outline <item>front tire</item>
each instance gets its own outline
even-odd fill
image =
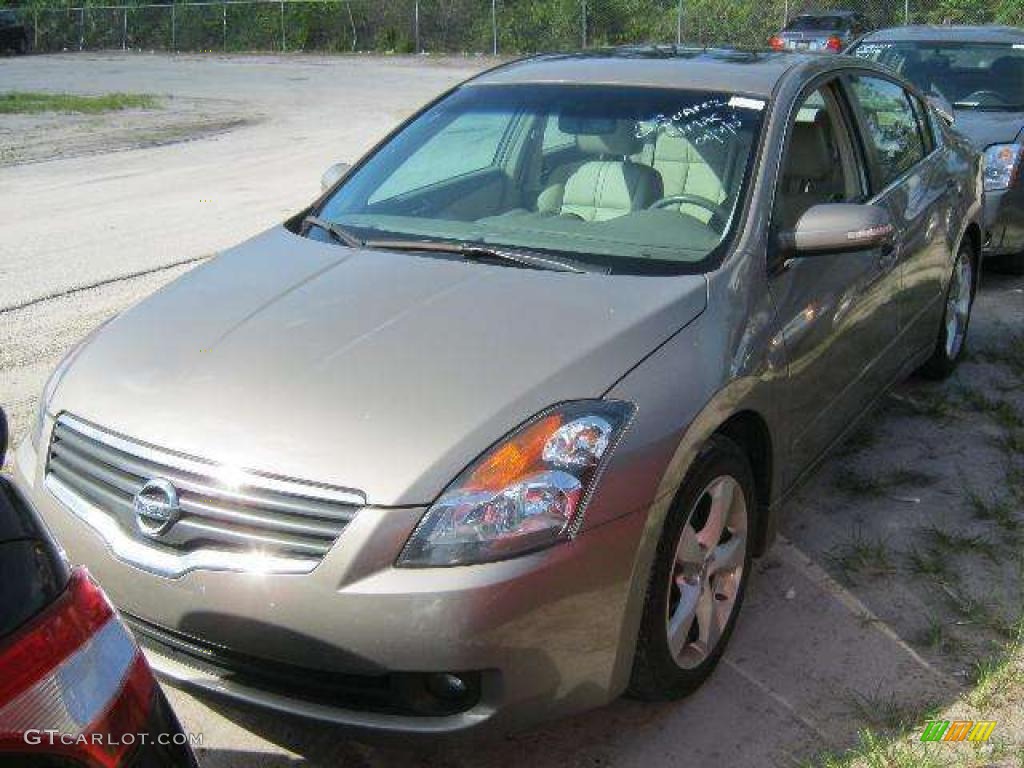
[[[964,352],[973,304],[975,283],[974,276],[976,264],[971,246],[965,241],[959,248],[946,296],[945,308],[935,347],[931,357],[919,370],[920,375],[928,379],[939,380],[947,378],[956,368]]]
[[[696,459],[665,522],[650,576],[628,695],[650,701],[677,699],[690,693],[704,682],[718,663],[731,636],[742,603],[751,567],[756,508],[755,486],[749,460],[735,442],[717,434],[710,439]]]

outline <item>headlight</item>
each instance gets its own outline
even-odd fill
[[[90,332],[74,346],[70,350],[58,364],[50,376],[45,385],[37,406],[35,421],[30,432],[31,443],[37,453],[41,446],[42,434],[49,405],[61,381],[75,359],[80,353],[102,328],[114,318],[112,317],[102,323]]]
[[[994,191],[1007,189],[1015,183],[1024,157],[1024,145],[1018,144],[998,144],[987,147],[984,154],[984,182],[986,191]]]
[[[633,414],[633,406],[625,402],[579,401],[550,408],[514,431],[465,469],[425,514],[399,557],[398,566],[447,566],[500,560],[542,548],[574,534],[582,521],[584,508],[614,447]]]

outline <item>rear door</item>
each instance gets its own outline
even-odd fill
[[[874,249],[787,259],[777,255],[769,265],[770,287],[780,329],[776,338],[785,348],[789,380],[781,407],[791,428],[789,446],[793,479],[816,460],[883,388],[890,373],[879,366],[900,333],[896,298],[900,276],[887,249]],[[855,137],[849,112],[835,80],[821,85],[809,93],[792,116],[776,191],[772,228],[775,234],[792,229],[806,211],[817,204],[841,202],[864,203],[869,193],[866,161]]]
[[[869,159],[873,203],[888,208],[899,234],[894,257],[900,273],[899,300],[900,325],[903,335],[900,345],[892,351],[891,367],[899,368],[901,363],[934,344],[942,309],[941,298],[950,263],[953,206],[960,193],[960,178],[949,174],[925,107],[916,96],[896,82],[872,72],[848,77],[844,85],[848,90],[864,148]]]

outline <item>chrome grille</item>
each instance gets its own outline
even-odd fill
[[[47,482],[61,501],[86,502],[95,527],[109,540],[111,532],[137,541],[129,549],[138,553],[140,544],[163,550],[168,554],[228,553],[257,555],[272,564],[279,559],[294,566],[277,570],[311,570],[327,552],[366,499],[358,492],[306,483],[232,469],[131,441],[65,414],[55,424],[48,455]],[[138,525],[133,499],[148,482],[157,478],[170,482],[177,491],[178,517],[165,531],[156,536],[144,534]],[[216,557],[192,558],[193,567],[216,567]],[[95,519],[96,509],[111,519],[119,530]]]

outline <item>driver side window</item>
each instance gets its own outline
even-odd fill
[[[863,195],[852,145],[837,102],[827,85],[810,94],[800,106],[790,129],[775,202],[775,222],[778,229],[791,229],[808,209],[818,204],[857,201]]]

